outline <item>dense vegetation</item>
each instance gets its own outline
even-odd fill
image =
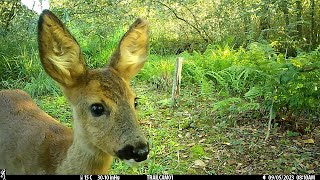
[[[103,67],[123,34],[136,17],[143,16],[150,22],[151,27],[150,54],[149,59],[142,71],[134,80],[133,84],[140,98],[139,111],[142,125],[150,140],[152,147],[149,161],[139,168],[131,168],[117,159],[112,173],[127,173],[212,174],[313,173],[320,174],[320,158],[319,150],[320,136],[320,69],[320,2],[316,0],[264,0],[242,1],[237,0],[163,1],[111,1],[59,0],[51,2],[51,8],[66,24],[81,46],[89,67]],[[21,5],[19,1],[0,1],[1,20],[0,39],[0,89],[21,88],[31,94],[39,105],[51,115],[71,127],[71,112],[66,112],[68,105],[56,86],[43,71],[39,62],[36,38],[36,28],[38,16]],[[176,107],[171,107],[170,96],[175,60],[179,56],[184,57],[181,96]]]

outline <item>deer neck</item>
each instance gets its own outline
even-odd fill
[[[112,156],[102,151],[96,147],[88,141],[85,141],[85,139],[75,128],[73,142],[69,148],[65,157],[62,161],[60,165],[57,169],[57,174],[107,174],[112,162]]]

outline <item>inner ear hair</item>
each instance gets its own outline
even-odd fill
[[[62,86],[69,87],[75,85],[77,81],[82,75],[86,73],[86,69],[83,57],[81,52],[80,47],[77,42],[68,30],[64,25],[54,14],[49,11],[44,11],[40,16],[38,23],[38,43],[39,47],[40,59],[45,70],[49,76],[50,76]]]
[[[120,76],[126,80],[129,81],[140,71],[144,64],[147,59],[148,48],[149,44],[149,28],[147,23],[143,18],[138,18],[130,27],[121,40],[115,52],[107,65],[112,67],[119,72]]]

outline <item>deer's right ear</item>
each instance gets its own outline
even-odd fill
[[[43,66],[48,75],[49,75],[56,81],[61,85],[65,87],[69,87],[74,86],[77,82],[87,71],[85,66],[83,57],[81,53],[80,47],[76,41],[67,29],[59,19],[52,13],[48,10],[44,10],[40,16],[38,23],[38,42],[40,57]]]

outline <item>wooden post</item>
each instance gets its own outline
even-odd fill
[[[173,80],[172,93],[172,105],[174,106],[176,103],[176,101],[178,97],[180,94],[181,75],[182,69],[182,64],[184,60],[182,57],[178,57],[176,60],[175,71]]]

